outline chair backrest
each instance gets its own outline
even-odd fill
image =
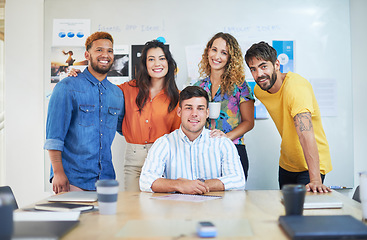
[[[353,195],[352,199],[354,199],[356,201],[361,202],[360,198],[360,194],[359,187],[358,185]]]
[[[13,206],[14,211],[15,210],[18,209],[18,205],[16,201],[15,197],[10,187],[8,186],[1,186],[0,189],[0,197],[3,196],[10,196],[10,202]]]

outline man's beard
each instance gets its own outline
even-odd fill
[[[267,91],[271,89],[275,83],[277,79],[277,75],[275,71],[276,70],[274,70],[272,75],[270,79],[270,77],[266,75],[267,76],[260,77],[256,80],[259,81],[263,79],[267,79],[271,80],[269,81],[269,85],[264,87],[259,84],[258,84],[261,89],[265,91]]]

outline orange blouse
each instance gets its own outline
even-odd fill
[[[117,86],[124,92],[125,106],[125,114],[122,125],[122,132],[127,142],[134,144],[144,144],[153,143],[158,138],[179,128],[181,123],[181,119],[177,114],[178,103],[174,110],[168,113],[168,107],[170,102],[163,89],[152,99],[151,99],[150,95],[140,114],[135,101],[138,93],[138,88],[134,86],[136,83],[135,79]]]

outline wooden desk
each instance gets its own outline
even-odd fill
[[[129,239],[123,237],[119,234],[126,224],[133,221],[152,222],[156,224],[164,224],[168,222],[167,220],[176,221],[195,221],[204,220],[215,221],[217,220],[231,222],[235,224],[242,221],[246,221],[251,230],[250,236],[244,238],[247,239],[289,239],[278,224],[278,217],[284,214],[284,208],[280,201],[281,193],[279,190],[257,190],[255,191],[233,191],[212,193],[210,194],[223,196],[222,199],[211,200],[199,203],[152,199],[151,196],[159,196],[165,194],[160,194],[129,192],[123,192],[119,193],[117,211],[117,215],[100,215],[96,212],[82,214],[80,218],[80,225],[67,234],[63,239],[67,240],[72,239]],[[335,191],[330,194],[342,200],[344,204],[343,209],[334,209],[304,210],[304,215],[351,215],[358,219],[362,219],[361,205],[353,200]],[[140,236],[132,239],[199,239],[193,231],[192,233],[177,237],[167,236],[152,236],[145,238]],[[218,237],[215,239],[229,239],[229,236],[223,237],[218,230]],[[242,239],[245,237],[238,237],[232,236],[230,239]],[[142,228],[141,233],[147,232],[150,230]],[[233,235],[237,234],[232,232]]]

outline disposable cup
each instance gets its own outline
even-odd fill
[[[99,213],[102,215],[111,215],[116,214],[119,185],[118,181],[114,180],[98,180],[96,183],[97,193],[98,197]]]

